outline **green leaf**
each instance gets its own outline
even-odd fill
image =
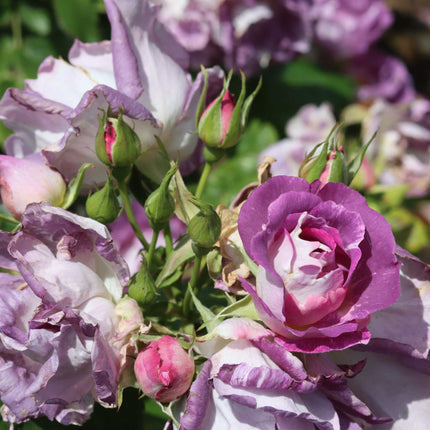
[[[218,325],[217,318],[213,312],[210,309],[203,305],[192,290],[192,288],[188,287],[195,306],[197,310],[200,314],[204,323],[205,327],[207,328],[208,332],[210,332]]]
[[[250,295],[247,296],[222,310],[216,317],[243,317],[248,318],[254,320],[261,320],[256,310]]]
[[[43,36],[47,36],[51,31],[51,22],[48,14],[48,10],[43,8],[33,7],[27,4],[22,4],[20,8],[20,14],[23,26],[27,27],[30,30],[38,35]]]
[[[157,289],[162,287],[164,283],[173,275],[174,275],[180,265],[184,263],[194,257],[194,253],[191,246],[191,242],[188,238],[186,241],[181,244],[181,246],[176,249],[172,252],[162,270],[155,281]]]
[[[71,1],[59,0],[53,0],[53,4],[55,13],[60,26],[63,30],[71,36],[79,39],[85,42],[97,41],[99,38],[97,6],[95,0],[75,0]]]
[[[428,245],[430,240],[428,228],[427,224],[423,220],[418,217],[414,216],[412,223],[412,227],[408,238],[406,241],[405,246],[411,253],[416,253],[424,248]]]

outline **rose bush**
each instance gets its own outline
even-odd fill
[[[128,340],[127,332],[138,328],[143,321],[135,300],[120,301],[124,289],[128,281],[128,269],[115,247],[106,227],[94,221],[45,204],[33,204],[28,206],[22,218],[23,229],[15,234],[0,232],[0,266],[3,270],[0,275],[0,396],[4,405],[1,410],[4,421],[20,423],[29,419],[45,416],[65,424],[81,424],[89,418],[95,400],[107,408],[116,406],[118,398],[118,384],[121,367],[121,349]]]
[[[330,183],[322,187],[319,181],[310,184],[301,178],[278,176],[269,180],[251,193],[241,210],[238,224],[245,251],[258,265],[255,287],[244,281],[243,286],[251,295],[261,319],[274,331],[284,337],[288,349],[307,352],[320,352],[335,349],[342,349],[358,343],[366,343],[371,336],[366,327],[371,314],[394,303],[400,296],[399,268],[395,255],[395,244],[390,225],[380,214],[369,208],[366,201],[360,194],[340,183]]]

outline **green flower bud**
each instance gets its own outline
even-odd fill
[[[221,220],[211,205],[193,197],[192,201],[200,210],[190,221],[187,228],[187,232],[192,240],[192,249],[197,256],[203,256],[208,253],[219,238],[221,231]]]
[[[261,77],[256,89],[249,97],[245,99],[246,90],[245,87],[245,75],[241,72],[242,85],[239,97],[236,104],[234,96],[229,92],[228,87],[230,83],[232,72],[230,72],[227,79],[224,83],[224,87],[220,94],[206,109],[200,117],[198,123],[198,133],[200,137],[207,146],[214,148],[230,148],[236,144],[244,132],[249,112],[251,105],[261,86]],[[204,90],[202,96],[207,94]],[[205,75],[206,80],[208,75]],[[201,106],[201,99],[199,104]]]
[[[154,280],[149,271],[146,260],[143,256],[142,263],[139,270],[135,276],[131,280],[129,286],[128,295],[136,301],[141,307],[152,302],[157,294],[156,287]]]
[[[171,217],[173,216],[175,208],[175,202],[169,190],[170,181],[177,170],[177,165],[174,165],[167,173],[159,187],[149,195],[145,203],[145,211],[150,225],[154,230],[159,231],[166,227]]]
[[[100,190],[92,194],[87,198],[86,205],[86,211],[89,217],[104,224],[108,224],[114,221],[119,215],[121,211],[121,207],[115,194],[111,178],[109,177],[104,187]]]
[[[317,179],[324,185],[330,182],[340,182],[349,185],[360,168],[365,152],[373,139],[373,137],[366,145],[362,147],[358,154],[348,163],[345,158],[343,147],[338,144],[337,137],[340,126],[335,126],[328,137],[325,142],[319,144],[306,156],[299,169],[299,176],[306,179],[310,183]]]
[[[122,167],[128,167],[132,165],[141,153],[141,146],[139,138],[132,128],[123,120],[123,111],[119,109],[118,118],[108,117],[105,111],[103,116],[99,115],[99,125],[96,137],[95,147],[98,158],[105,164],[109,166]]]

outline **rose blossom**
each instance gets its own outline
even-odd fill
[[[391,417],[395,422],[383,426],[383,430],[426,429],[428,425],[428,412],[430,408],[430,363],[428,359],[430,347],[430,291],[428,287],[430,282],[430,267],[399,247],[395,253],[401,265],[400,274],[401,296],[394,305],[376,312],[372,316],[369,328],[372,334],[372,338],[368,345],[336,352],[329,354],[339,363],[354,363],[360,360],[366,360],[366,365],[361,373],[349,381],[349,385],[375,413],[382,413]]]
[[[112,31],[112,41],[93,43],[75,42],[69,53],[69,63],[61,59],[46,58],[39,68],[37,79],[27,80],[24,90],[14,88],[8,89],[0,102],[0,119],[15,132],[5,143],[7,154],[19,157],[42,151],[43,155],[68,181],[75,176],[81,165],[87,161],[95,166],[87,171],[83,182],[88,188],[106,181],[106,167],[97,159],[94,148],[95,137],[98,129],[98,116],[110,108],[115,115],[123,108],[125,121],[133,127],[140,139],[141,155],[136,162],[143,173],[155,180],[161,180],[169,165],[160,153],[154,134],[162,140],[171,159],[184,161],[192,155],[199,139],[194,133],[194,116],[203,86],[203,79],[201,73],[194,82],[184,69],[188,66],[188,56],[156,20],[154,8],[146,1],[106,0],[105,4]],[[222,71],[218,68],[213,72],[209,71],[211,83],[221,84]]]
[[[221,63],[227,68],[242,69],[248,76],[273,63],[282,63],[291,60],[296,54],[309,52],[312,33],[311,26],[311,3],[306,0],[283,1],[273,2],[258,0],[186,0],[181,2],[169,0],[151,0],[161,6],[158,16],[160,20],[190,55],[193,68],[199,68],[201,64],[210,65]]]
[[[242,207],[239,217],[239,230],[246,253],[259,265],[256,280],[256,287],[244,282],[243,286],[251,295],[260,317],[271,329],[285,338],[291,350],[317,352],[344,348],[359,343],[366,343],[371,335],[366,327],[371,314],[394,303],[400,295],[399,268],[394,254],[395,244],[390,226],[382,216],[368,207],[366,200],[357,192],[340,183],[329,183],[322,188],[319,180],[311,184],[300,178],[280,176],[270,179],[254,191]]]
[[[131,323],[128,309],[134,308],[131,298],[126,304],[120,300],[128,279],[128,268],[114,246],[106,227],[92,220],[78,216],[45,203],[29,205],[22,217],[22,230],[15,234],[0,232],[0,266],[8,271],[1,273],[0,304],[1,313],[0,332],[0,395],[3,403],[2,418],[14,424],[42,416],[67,424],[81,424],[91,415],[94,400],[106,407],[117,406],[120,370],[121,348],[128,340],[127,329],[136,329],[142,322],[142,317],[134,315]]]
[[[20,218],[25,209],[28,204],[36,202],[48,201],[54,205],[61,205],[64,199],[66,191],[66,185],[61,175],[47,166],[41,160],[29,159],[28,158],[22,159],[4,155],[0,155],[0,182],[2,202],[5,206],[15,217]]]
[[[349,389],[344,378],[346,374],[350,377],[361,370],[363,362],[355,366],[346,366],[343,371],[333,363],[328,357],[317,354],[303,356],[302,360],[285,349],[274,334],[255,322],[246,319],[232,318],[222,323],[207,337],[211,339],[195,346],[201,354],[209,357],[191,388],[184,414],[180,421],[180,430],[217,429],[225,428],[269,430],[306,429],[340,430],[346,422],[352,423],[359,420],[369,423],[376,423],[388,421],[376,417]]]
[[[367,155],[368,160],[374,164],[379,183],[386,185],[401,185],[407,187],[406,196],[419,197],[427,195],[430,185],[430,101],[426,99],[416,98],[407,104],[392,104],[378,100],[371,105],[363,121],[362,126],[363,141],[366,142],[378,130],[375,141],[369,148]]]
[[[354,57],[348,67],[348,72],[355,77],[360,85],[357,96],[359,100],[366,102],[380,98],[389,102],[396,103],[403,103],[412,101],[416,96],[413,81],[404,63],[400,60],[383,52],[376,49],[372,49],[361,56]]]
[[[380,0],[315,0],[314,12],[315,24],[315,37],[318,43],[328,50],[333,56],[344,58],[350,58],[365,53],[369,48],[393,22],[393,15],[384,1]]]

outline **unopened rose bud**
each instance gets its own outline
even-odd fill
[[[0,155],[0,176],[1,198],[3,203],[6,207],[15,217],[20,218],[25,209],[28,204],[37,202],[48,201],[55,206],[60,206],[63,202],[66,191],[66,185],[61,175],[47,166],[41,161],[39,162],[26,159],[21,159],[10,156]]]
[[[141,351],[138,355],[135,362],[134,368],[136,379],[144,394],[153,399],[160,402],[169,402],[175,400],[186,392],[189,388],[191,384],[194,372],[194,361],[181,346],[178,340],[169,336],[163,336],[157,341],[152,342]]]
[[[121,207],[115,194],[111,178],[109,177],[104,187],[100,190],[94,193],[87,198],[86,205],[86,211],[89,217],[101,223],[106,224],[112,223],[119,216]]]
[[[155,283],[152,276],[149,271],[145,257],[143,257],[141,265],[138,272],[135,275],[130,282],[128,293],[130,297],[134,299],[141,306],[151,303],[157,294],[156,287]]]
[[[154,230],[159,231],[167,226],[171,217],[173,216],[175,208],[175,202],[169,190],[170,181],[177,170],[177,164],[168,171],[161,184],[157,189],[148,196],[145,203],[145,211],[150,225]]]
[[[208,253],[219,238],[221,231],[221,220],[211,205],[197,199],[193,199],[192,201],[200,210],[190,221],[187,228],[187,232],[192,240],[192,249],[196,255],[201,256],[208,254]]]
[[[349,185],[359,170],[365,153],[372,140],[362,147],[358,154],[348,163],[345,159],[343,147],[339,145],[336,140],[336,134],[340,127],[335,127],[330,134],[326,141],[318,145],[306,156],[299,169],[299,176],[311,183],[318,178],[324,186],[329,182],[340,182]]]
[[[327,162],[323,170],[320,175],[319,179],[323,185],[327,184],[329,182],[338,182],[349,183],[349,178],[347,168],[344,157],[343,148],[339,147],[332,150],[330,154],[327,155]]]
[[[242,80],[242,86],[240,94],[236,104],[234,97],[228,89],[232,74],[231,71],[219,96],[213,101],[209,105],[198,120],[198,132],[200,137],[206,145],[212,148],[230,148],[236,144],[244,132],[249,111],[252,103],[261,86],[261,78],[256,89],[249,97],[245,99],[245,77],[243,73],[241,74]]]
[[[132,128],[123,120],[123,112],[120,110],[117,118],[107,117],[106,112],[99,116],[99,126],[96,138],[96,153],[99,159],[105,164],[109,166],[120,167],[128,167],[132,165],[139,156],[141,152],[141,146],[139,138]]]

